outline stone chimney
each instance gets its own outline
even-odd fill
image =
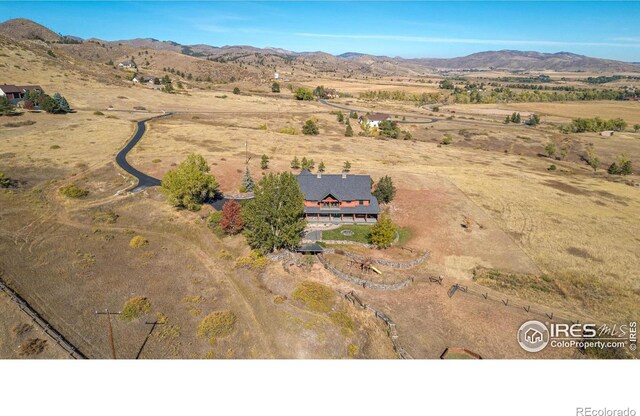
[[[319,180],[322,176],[321,172],[317,172],[317,177]]]
[[[346,179],[347,175],[347,171],[342,171],[342,178],[345,179]]]

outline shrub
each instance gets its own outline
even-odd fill
[[[232,311],[226,310],[224,311],[212,312],[203,319],[200,323],[197,330],[197,335],[201,337],[206,337],[212,339],[226,337],[232,333],[237,319],[235,314]]]
[[[214,198],[218,191],[218,184],[214,176],[209,174],[209,167],[203,156],[196,154],[192,154],[176,168],[170,171],[165,175],[162,181],[161,190],[167,197],[169,202],[176,207],[183,207],[195,211],[199,210],[202,203]]]
[[[304,123],[302,130],[303,134],[308,135],[318,135],[319,133],[319,129],[315,121],[310,119]]]
[[[444,145],[450,145],[453,141],[453,139],[451,135],[447,133],[447,135],[446,133],[441,141],[441,144]]]
[[[53,145],[51,146],[50,147],[51,150],[56,150],[62,148],[58,145]]]
[[[121,315],[121,319],[128,321],[135,319],[150,312],[151,310],[151,304],[149,300],[145,297],[135,297],[126,301],[122,309]]]
[[[70,198],[81,198],[87,196],[89,193],[89,191],[85,189],[80,188],[75,184],[70,184],[72,185],[65,186],[60,188],[59,190],[62,195],[67,197]]]
[[[328,287],[318,283],[309,281],[306,281],[299,284],[293,292],[292,294],[292,298],[301,302],[309,309],[318,312],[329,312],[332,308],[334,304],[335,295],[333,291]]]
[[[14,181],[10,178],[6,176],[5,175],[3,172],[0,172],[0,188],[8,188],[13,186],[14,185]]]
[[[119,215],[110,209],[105,210],[100,210],[95,212],[92,217],[93,221],[97,223],[112,224],[116,222],[119,217]]]
[[[301,132],[292,127],[287,127],[277,130],[277,133],[293,135],[296,135],[300,133]]]
[[[300,167],[300,162],[296,155],[295,157],[294,155],[294,160],[293,158],[290,164],[290,165],[292,169],[299,169]]]
[[[630,175],[632,172],[632,167],[630,159],[624,155],[620,155],[615,162],[612,163],[607,170],[609,174],[616,175]]]
[[[280,93],[280,84],[277,82],[273,82],[271,89],[273,93]]]
[[[236,95],[240,94],[240,90],[239,87],[235,87],[233,90],[233,94],[237,94]]]
[[[161,161],[161,159],[154,159],[153,158],[152,163],[160,163]]]
[[[295,90],[294,95],[295,99],[299,100],[310,101],[314,100],[314,98],[313,91],[300,87]]]
[[[248,256],[238,258],[235,263],[235,268],[247,268],[253,270],[260,270],[267,266],[268,262],[267,257],[263,255],[260,251],[252,250]]]
[[[385,248],[390,246],[394,240],[396,235],[396,226],[393,224],[388,216],[383,214],[378,221],[378,222],[371,227],[370,237],[370,242],[374,245],[379,248]]]
[[[551,164],[547,169],[550,171],[555,171],[557,168],[555,164]]]
[[[137,235],[130,240],[129,244],[131,248],[136,249],[144,247],[148,245],[149,241],[145,238],[143,236]]]
[[[101,116],[105,114],[104,113],[100,111],[95,111],[93,114],[97,116]]]
[[[545,152],[549,158],[551,158],[556,155],[557,150],[556,146],[553,142],[549,142],[545,147]]]

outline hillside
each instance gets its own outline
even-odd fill
[[[13,19],[0,23],[0,33],[6,35],[11,38],[21,40],[38,40],[46,42],[56,42],[61,40],[61,36],[45,27],[27,19],[20,18],[16,19]]]

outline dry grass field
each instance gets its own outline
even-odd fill
[[[61,91],[78,111],[67,115],[29,113],[16,117],[0,117],[0,171],[19,181],[19,187],[0,190],[0,273],[53,325],[90,357],[109,358],[105,316],[93,314],[97,309],[121,310],[129,298],[146,297],[151,309],[130,321],[114,318],[114,330],[119,358],[395,358],[385,327],[370,313],[355,308],[339,295],[353,289],[367,302],[395,319],[403,346],[416,358],[437,358],[446,347],[465,347],[487,358],[530,357],[515,342],[516,328],[531,316],[521,309],[501,308],[496,300],[506,297],[567,318],[614,322],[637,318],[640,311],[640,237],[640,194],[637,173],[624,180],[610,177],[601,169],[595,174],[580,159],[588,144],[593,144],[605,167],[623,152],[640,164],[640,134],[627,131],[606,139],[596,134],[561,135],[552,123],[578,116],[624,117],[630,124],[640,122],[637,103],[536,103],[495,106],[455,106],[456,113],[437,114],[432,124],[401,124],[413,140],[391,140],[359,136],[360,128],[353,122],[355,137],[347,138],[331,109],[318,103],[294,101],[287,89],[280,95],[249,92],[249,83],[241,95],[231,95],[229,85],[210,90],[189,89],[185,94],[166,94],[139,86],[108,85],[90,76],[44,64],[39,56],[4,46],[3,69],[13,83],[38,83],[48,91]],[[397,292],[357,288],[337,278],[317,264],[287,266],[271,261],[257,271],[236,266],[236,260],[249,254],[243,236],[219,238],[204,225],[211,206],[194,213],[171,209],[156,188],[135,194],[120,192],[133,182],[114,165],[115,154],[130,139],[136,121],[150,116],[134,107],[154,112],[171,111],[177,114],[149,123],[147,134],[127,158],[137,168],[159,179],[192,152],[203,154],[224,191],[237,192],[244,167],[246,142],[254,178],[266,173],[259,168],[260,154],[271,157],[269,172],[287,171],[294,155],[324,162],[328,172],[337,172],[348,159],[354,173],[391,176],[398,189],[396,199],[386,208],[395,223],[411,231],[404,246],[431,253],[429,260],[414,270],[415,283]],[[350,92],[383,89],[431,91],[433,85],[380,80],[355,82],[316,78],[305,86],[323,85]],[[344,105],[416,117],[429,117],[430,112],[411,103],[363,101],[355,98],[335,100]],[[0,351],[3,357],[15,357],[18,340],[11,332],[23,319],[1,298]],[[538,127],[506,126],[497,121],[503,114],[492,110],[542,113],[544,122]],[[330,288],[325,310],[312,309],[298,290],[309,280]],[[214,312],[233,313],[218,337],[199,336],[202,319]],[[473,280],[473,271],[480,267],[533,278],[528,279]],[[455,282],[489,293],[494,302],[460,293],[450,299],[445,291]],[[551,160],[541,155],[549,140],[572,149],[565,160]],[[300,131],[305,120],[316,117],[321,131],[318,136],[280,133],[284,129]],[[60,194],[59,188],[73,183],[90,192],[84,199],[69,199]],[[547,351],[538,358],[572,357],[574,351]],[[129,241],[139,235],[149,243],[133,249]],[[444,275],[445,286],[429,283],[428,276]],[[461,226],[464,216],[474,220],[470,233]],[[450,134],[454,143],[440,146],[444,134]],[[50,344],[41,355],[58,357]],[[17,128],[4,125],[11,122],[26,122]],[[372,255],[393,257],[393,250]]]

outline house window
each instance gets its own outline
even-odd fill
[[[362,200],[357,201],[359,202],[359,205],[364,205],[364,201]]]

